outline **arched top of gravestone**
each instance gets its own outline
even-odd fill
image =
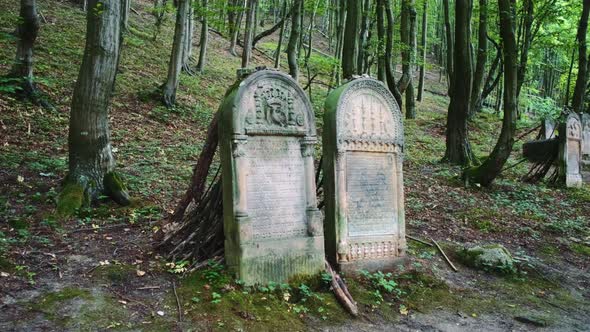
[[[349,149],[351,145],[362,147],[372,145],[392,145],[403,147],[404,141],[403,123],[400,109],[392,94],[380,81],[366,77],[362,77],[353,80],[343,85],[331,93],[326,101],[325,107],[329,121],[324,121],[336,124],[335,132],[337,137],[337,143],[338,149]]]
[[[574,113],[570,113],[567,118],[566,121],[566,127],[567,133],[566,135],[568,139],[574,139],[579,140],[581,139],[582,131],[582,125],[580,119],[578,115]]]
[[[254,72],[241,80],[227,93],[222,105],[222,120],[225,124],[224,132],[236,135],[280,135],[316,137],[315,118],[311,104],[302,88],[289,76],[276,70],[263,69]]]

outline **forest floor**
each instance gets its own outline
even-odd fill
[[[8,93],[0,94],[0,331],[122,330],[225,330],[274,331],[278,330],[391,331],[590,331],[590,187],[567,189],[543,183],[532,185],[520,181],[530,166],[525,162],[504,172],[491,188],[465,187],[459,178],[460,169],[440,162],[444,151],[444,135],[448,97],[444,97],[445,83],[439,81],[437,68],[429,68],[425,101],[418,103],[418,119],[405,121],[406,139],[405,180],[407,233],[413,236],[439,241],[459,270],[454,273],[434,248],[411,241],[408,256],[392,274],[376,274],[345,278],[362,312],[356,320],[342,310],[321,277],[295,281],[288,285],[270,285],[248,288],[231,279],[221,265],[212,263],[195,273],[182,273],[182,262],[168,262],[154,248],[153,236],[185,191],[209,123],[227,88],[233,83],[240,60],[227,52],[228,41],[212,32],[208,64],[204,75],[182,77],[175,109],[167,109],[151,96],[165,78],[174,21],[169,17],[156,41],[150,39],[154,26],[147,1],[135,1],[131,21],[134,32],[126,36],[110,119],[118,169],[125,177],[135,202],[124,209],[108,201],[81,210],[67,221],[55,218],[55,200],[67,170],[67,135],[69,106],[84,47],[85,14],[68,1],[38,0],[44,19],[35,53],[35,72],[40,85],[57,108],[51,111],[18,101]],[[458,254],[465,245],[496,243],[506,246],[519,261],[517,275],[499,275],[462,266]],[[8,72],[15,49],[13,31],[17,21],[17,2],[3,0],[0,4],[0,75]],[[486,109],[470,125],[470,138],[477,156],[483,157],[490,152],[498,135],[501,121],[498,115]],[[320,132],[325,86],[313,84],[313,102]],[[525,115],[518,125],[519,136],[538,124],[535,115]],[[522,142],[535,137],[533,132],[517,142],[509,166],[520,161]],[[269,57],[256,50],[253,64],[271,66]],[[272,49],[274,36],[258,45],[262,51]],[[387,290],[374,285],[382,282],[393,286]]]

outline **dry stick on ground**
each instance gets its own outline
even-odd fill
[[[427,242],[411,236],[409,235],[404,236],[409,239],[420,243],[428,246],[433,247],[433,244]]]
[[[447,262],[456,273],[458,270],[450,260],[447,256],[446,254],[440,246],[434,239],[430,238],[431,242],[432,241],[439,251],[443,256]]]
[[[178,313],[178,321],[181,322],[182,322],[182,310],[179,298],[177,292],[174,280],[172,283],[173,292],[175,296],[176,300],[177,307]]]
[[[354,316],[358,316],[359,312],[356,303],[348,291],[344,283],[338,274],[334,272],[328,261],[325,262],[326,269],[331,276],[331,285],[334,293],[336,297],[343,307],[350,313]]]

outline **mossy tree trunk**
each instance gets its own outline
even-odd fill
[[[301,16],[302,0],[294,0],[292,5],[291,30],[290,35],[286,52],[287,52],[288,63],[289,69],[289,74],[293,77],[295,81],[298,81],[298,46],[301,33]]]
[[[455,24],[454,55],[453,75],[451,80],[450,101],[447,120],[446,145],[445,155],[443,160],[453,164],[464,165],[470,165],[475,159],[468,140],[467,131],[467,120],[469,112],[473,74],[471,50],[471,27],[470,27],[472,7],[472,0],[456,0],[455,5],[455,14],[456,20]]]
[[[208,45],[208,32],[209,28],[208,21],[208,0],[202,0],[202,13],[201,26],[200,45],[199,62],[198,60],[197,70],[199,73],[203,73],[205,65],[206,59],[206,52]]]
[[[53,107],[43,98],[34,81],[33,68],[33,49],[40,27],[40,23],[37,11],[37,5],[36,0],[20,0],[19,20],[16,30],[17,44],[15,61],[11,69],[9,76],[18,80],[18,85],[20,89],[17,93],[24,99],[29,100],[38,105],[48,108]]]
[[[464,176],[468,182],[478,183],[484,186],[489,186],[500,173],[509,157],[513,147],[515,134],[518,102],[518,67],[517,60],[518,52],[515,35],[514,9],[510,0],[499,0],[498,2],[500,17],[500,32],[504,48],[504,92],[503,96],[504,112],[504,117],[500,136],[491,154],[480,167],[467,169]]]
[[[129,198],[124,185],[115,171],[115,162],[112,149],[108,124],[108,112],[116,74],[116,68],[121,39],[121,2],[117,0],[90,0],[87,15],[86,47],[73,95],[70,118],[68,143],[69,153],[69,171],[58,204],[58,213],[65,216],[71,214],[86,201],[97,198],[101,195],[111,196],[116,202],[124,205],[129,204]]]
[[[584,0],[582,13],[579,24],[577,33],[578,51],[578,75],[576,81],[572,103],[572,105],[574,112],[581,113],[584,109],[584,101],[585,91],[587,87],[588,73],[587,45],[586,41],[588,24],[588,20],[590,9],[590,0]]]

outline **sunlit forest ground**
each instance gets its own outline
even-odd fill
[[[240,59],[229,54],[228,41],[212,31],[206,71],[201,75],[181,77],[176,109],[166,109],[153,94],[165,79],[173,32],[173,19],[170,15],[156,41],[149,38],[154,28],[148,1],[134,1],[131,22],[134,32],[126,34],[110,117],[111,131],[119,170],[124,176],[135,202],[125,209],[108,201],[80,210],[74,218],[59,221],[54,215],[55,201],[67,169],[67,137],[70,102],[84,47],[85,14],[68,1],[40,0],[39,5],[46,22],[42,24],[35,55],[35,77],[56,107],[52,112],[16,100],[9,94],[0,94],[0,315],[0,330],[68,329],[211,330],[298,330],[313,329],[362,330],[385,329],[395,323],[399,329],[525,330],[538,324],[553,330],[587,330],[590,325],[590,230],[590,187],[567,189],[546,184],[529,185],[520,180],[531,165],[525,162],[506,170],[491,188],[465,187],[460,178],[461,169],[440,162],[445,149],[446,84],[433,64],[428,67],[425,101],[418,103],[418,119],[405,121],[406,156],[404,166],[407,233],[418,238],[438,240],[460,270],[454,273],[434,248],[410,241],[409,257],[393,275],[370,274],[346,280],[363,313],[355,321],[339,307],[322,277],[294,281],[289,285],[271,285],[254,288],[243,287],[228,276],[222,265],[214,264],[190,275],[183,275],[182,262],[167,262],[153,247],[153,236],[187,188],[192,168],[204,142],[205,132],[227,88],[233,83]],[[502,275],[473,270],[461,264],[460,248],[477,243],[503,243],[518,260],[518,272],[513,275]],[[469,124],[470,140],[480,159],[492,150],[500,129],[502,116],[487,108]],[[9,71],[16,45],[11,34],[17,22],[17,3],[3,0],[0,4],[0,75]],[[260,42],[252,63],[271,67],[276,35]],[[312,99],[320,133],[326,86],[313,84]],[[508,166],[520,162],[522,143],[537,136],[535,131],[518,140]],[[527,115],[518,124],[518,137],[537,126],[539,120]],[[316,47],[327,44],[318,33]],[[327,83],[328,77],[318,78]]]

